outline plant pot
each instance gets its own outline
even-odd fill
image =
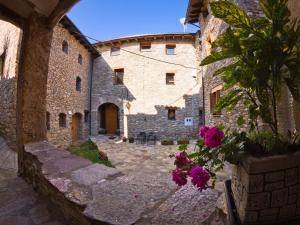
[[[272,156],[259,158],[251,157],[244,157],[239,165],[233,166],[232,175],[232,183],[231,188],[234,201],[239,217],[241,224],[276,224],[287,223],[288,221],[299,220],[300,225],[300,151],[289,154]]]
[[[161,140],[161,145],[173,145],[174,143],[174,141],[172,140],[163,140],[162,142]]]
[[[124,136],[122,139],[123,142],[126,142],[127,140],[126,136],[125,138]]]
[[[129,143],[134,143],[134,138],[130,138],[128,139]]]
[[[177,140],[177,144],[180,145],[185,144],[189,144],[190,143],[189,140]]]

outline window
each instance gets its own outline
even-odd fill
[[[168,120],[175,120],[176,118],[176,109],[174,108],[169,108],[168,111]]]
[[[121,68],[119,69],[115,69],[114,72],[114,79],[113,81],[114,85],[121,85],[123,84],[124,70],[125,69]]]
[[[79,91],[80,93],[81,89],[81,79],[82,78],[78,77],[76,79],[76,91]]]
[[[175,73],[166,73],[166,84],[169,85],[174,85],[175,83]]]
[[[50,130],[51,126],[50,125],[50,113],[48,112],[46,112],[46,126],[47,130]]]
[[[115,56],[120,55],[120,47],[112,47],[111,50],[111,56]]]
[[[220,97],[222,86],[218,86],[218,87],[212,89],[210,96],[210,110],[211,114],[216,115],[220,115],[221,113],[222,112],[217,112],[216,109],[216,105],[218,104]]]
[[[66,118],[66,114],[62,113],[60,113],[59,116],[59,127],[66,128],[67,127]]]
[[[167,44],[166,47],[166,54],[169,55],[175,55],[176,44]]]
[[[144,52],[151,51],[151,42],[141,42],[140,45],[140,51]]]
[[[89,122],[89,112],[90,111],[86,110],[84,112],[84,122],[87,123]]]
[[[0,77],[3,77],[4,75],[4,71],[5,61],[6,55],[6,51],[4,51],[0,56]]]
[[[62,44],[62,49],[64,53],[68,54],[68,45],[67,41],[64,40]]]
[[[82,65],[82,59],[83,61],[82,56],[80,53],[78,56],[78,63]]]

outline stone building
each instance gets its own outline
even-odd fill
[[[198,67],[199,63],[196,55],[195,40],[195,34],[159,34],[157,35],[146,35],[121,38],[107,41],[96,44],[97,50],[101,53],[101,57],[97,58],[94,63],[92,89],[92,122],[91,126],[92,134],[95,135],[100,131],[100,133],[116,134],[120,133],[126,137],[134,137],[141,132],[154,132],[158,138],[182,138],[187,136],[192,137],[197,135],[197,130],[200,123],[200,102],[199,91],[201,80],[197,75]]]
[[[238,117],[242,115],[247,119],[247,109],[240,102],[233,111],[217,113],[214,110],[219,98],[225,93],[223,90],[223,82],[221,78],[213,76],[214,72],[219,68],[229,63],[228,59],[210,65],[201,67],[200,72],[203,78],[203,84],[201,93],[204,93],[204,105],[203,105],[205,117],[205,123],[208,125],[224,124],[225,126],[238,129],[237,122]],[[186,23],[199,23],[201,30],[201,42],[200,61],[212,53],[212,42],[217,39],[219,35],[223,33],[227,29],[227,25],[219,19],[214,17],[211,13],[209,6],[209,2],[213,0],[190,0],[186,17]],[[295,119],[293,113],[293,108],[296,109],[298,107],[296,102],[293,102],[291,95],[284,89],[282,94],[280,103],[278,109],[279,124],[280,132],[283,133],[288,130],[293,130],[295,127]],[[256,18],[264,16],[260,8],[258,0],[253,1],[243,0],[236,0],[235,2],[246,11],[250,18]],[[287,3],[291,6],[297,4],[297,1],[291,0]],[[294,12],[293,15],[297,14],[297,7],[290,7],[291,11]],[[246,123],[243,128],[247,128]]]
[[[98,53],[70,20],[65,16],[56,27],[55,25],[51,46],[48,75],[47,92],[47,111],[46,115],[47,137],[49,142],[61,147],[65,147],[74,141],[88,138],[90,118],[89,108],[91,73],[93,58],[98,56]],[[7,22],[1,21],[0,26],[1,30],[0,37],[0,101],[0,132],[14,149],[16,140],[16,117],[18,58],[22,36],[21,29]]]
[[[90,124],[90,93],[91,75],[93,62],[93,58],[98,56],[98,53],[70,20],[65,16],[54,29],[53,37],[51,45],[48,76],[47,93],[47,136],[49,142],[57,146],[66,147],[71,143],[88,137]]]
[[[7,140],[11,148],[16,149],[16,115],[17,81],[19,57],[19,52],[21,41],[22,33],[21,29],[14,25],[8,22],[0,21],[0,87],[0,136],[4,136]]]

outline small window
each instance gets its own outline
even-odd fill
[[[63,41],[62,45],[62,49],[64,53],[68,54],[68,45],[67,41]]]
[[[169,85],[174,85],[175,83],[175,73],[166,73],[166,84]]]
[[[51,126],[50,127],[50,122],[51,116],[49,112],[46,112],[46,124],[47,130],[50,130]]]
[[[82,60],[83,62],[82,56],[80,53],[78,56],[78,63],[82,65]]]
[[[147,51],[151,51],[151,42],[143,42],[141,43],[140,44],[140,51],[147,52]]]
[[[121,85],[123,84],[124,70],[123,68],[119,69],[115,69],[114,72],[114,79],[113,81],[114,85]]]
[[[66,128],[67,127],[66,118],[66,114],[62,113],[60,113],[59,116],[59,127]]]
[[[168,111],[168,120],[175,120],[176,118],[176,109],[172,108],[169,108]]]
[[[6,51],[4,51],[0,56],[0,77],[4,77],[4,69],[5,65]]]
[[[81,89],[81,79],[82,78],[78,77],[76,79],[76,91],[79,91],[80,93]]]
[[[218,104],[220,97],[221,89],[213,91],[212,92],[210,95],[210,110],[213,115],[220,115],[221,113],[216,111],[216,105]]]
[[[86,110],[84,112],[84,122],[87,123],[89,122],[89,112],[90,111]]]
[[[166,54],[169,55],[175,55],[176,44],[167,44],[166,47]]]
[[[112,47],[111,50],[111,56],[115,56],[120,55],[120,47]]]

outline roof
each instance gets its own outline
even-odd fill
[[[67,29],[70,33],[70,34],[74,36],[92,55],[96,57],[100,55],[100,54],[94,47],[81,32],[71,20],[66,16],[64,16],[61,20],[60,22],[66,30]]]
[[[189,0],[188,8],[187,9],[185,23],[193,23],[198,22],[199,16],[201,12],[201,10],[204,4],[204,0]]]
[[[114,39],[104,41],[96,43],[93,45],[98,47],[109,46],[120,45],[125,43],[134,42],[152,41],[157,40],[190,40],[194,41],[195,37],[195,33],[167,33],[163,34],[151,34],[135,35],[126,37],[122,37]]]

